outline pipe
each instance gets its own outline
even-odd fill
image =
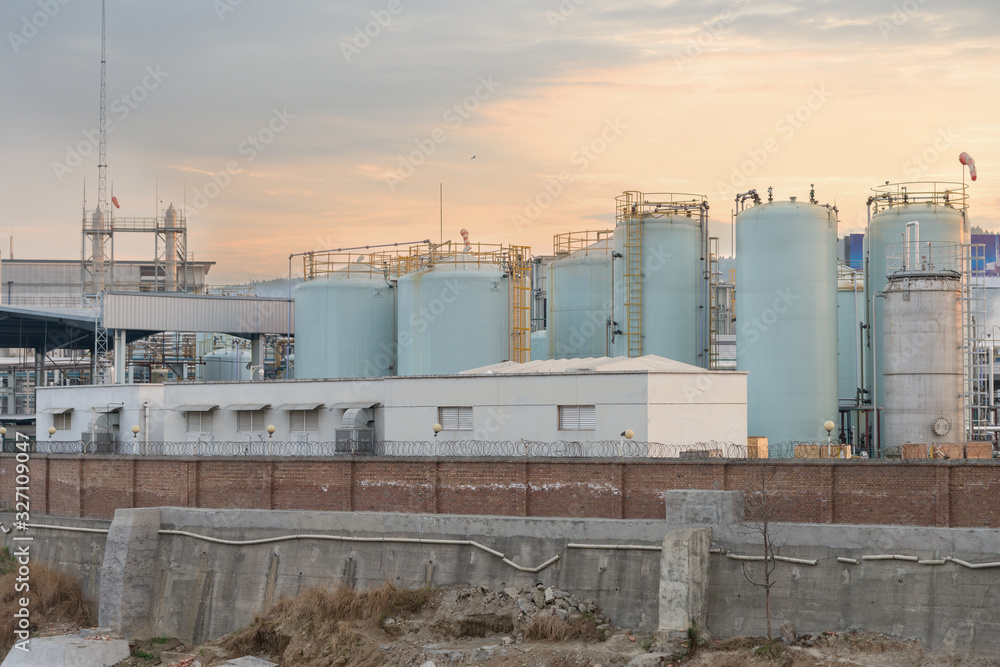
[[[566,545],[566,548],[587,549],[631,550],[650,551],[662,551],[662,546],[642,545],[612,544],[585,544],[571,543]]]
[[[857,565],[860,562],[856,559],[843,557],[838,556],[836,560],[841,563]]]
[[[906,222],[905,237],[905,249],[904,262],[903,266],[904,270],[915,270],[918,264],[911,255],[919,256],[919,221]],[[913,229],[913,234],[911,238],[911,226]]]
[[[144,401],[143,406],[143,422],[144,444],[148,446],[149,438],[149,429],[148,427],[150,415],[150,410],[148,401]]]
[[[869,561],[894,560],[916,562],[920,562],[917,557],[913,556],[894,554],[884,554],[882,555],[866,555],[862,556],[862,560]]]
[[[464,242],[465,243],[464,252],[468,253],[472,251],[468,230],[463,228],[460,232]]]
[[[486,552],[499,558],[508,565],[522,572],[536,573],[559,560],[560,556],[556,555],[536,567],[522,566],[510,560],[502,553],[471,540],[455,540],[412,538],[338,536],[313,534],[297,534],[251,540],[226,540],[184,531],[172,530],[160,530],[157,534],[183,536],[213,543],[234,546],[244,546],[264,544],[303,539],[309,539],[331,541],[377,543],[398,543],[467,546],[471,546]]]

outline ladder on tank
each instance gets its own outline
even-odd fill
[[[989,404],[988,352],[985,343],[985,246],[981,244],[962,244],[962,328],[963,380],[963,401],[967,443],[986,436],[986,432],[979,429],[989,424]]]
[[[530,340],[531,328],[531,298],[530,249],[526,247],[513,246],[509,249],[508,264],[510,279],[510,327],[511,331],[510,356],[511,360],[518,363],[525,363],[531,360]]]
[[[642,247],[643,215],[641,193],[635,192],[626,192],[618,211],[620,224],[624,224],[625,233],[624,252],[625,258],[624,281],[625,331],[627,346],[627,356],[631,358],[643,355],[643,334],[642,330],[643,316],[643,274]]]
[[[719,237],[709,237],[709,258],[707,279],[709,284],[709,339],[708,343],[709,353],[708,370],[718,370],[720,352],[719,347],[719,323],[720,311],[718,301],[718,292],[721,275],[719,264]]]

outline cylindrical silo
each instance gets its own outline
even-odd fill
[[[251,377],[250,363],[252,354],[247,350],[233,349],[220,349],[207,354],[202,357],[204,368],[202,375],[205,382],[249,381]]]
[[[363,263],[353,262],[326,275],[300,284],[295,288],[295,378],[312,378],[380,377],[394,375],[396,357],[395,338],[395,291],[387,282],[381,268]]]
[[[556,238],[556,258],[548,266],[548,359],[586,358],[610,356],[610,333],[607,323],[611,316],[612,288],[612,232],[601,233],[601,238],[569,253],[560,252],[560,241],[570,241],[574,235],[561,235]]]
[[[908,443],[929,445],[962,442],[965,438],[961,325],[961,275],[956,271],[901,271],[892,275],[883,291],[884,317],[879,323],[884,335],[883,368],[885,398],[883,416],[881,448],[884,452]]]
[[[626,193],[617,198],[617,223],[614,233],[614,267],[613,306],[615,329],[612,348],[614,356],[637,356],[651,354],[706,368],[708,356],[708,325],[709,309],[705,262],[707,255],[707,203],[701,195]]]
[[[835,208],[792,200],[771,202],[744,209],[736,215],[736,289],[737,369],[748,372],[747,399],[749,436],[766,436],[772,444],[826,441],[825,421],[838,419],[837,306],[837,220]],[[791,449],[771,449],[779,455],[790,455]]]
[[[866,318],[877,323],[882,321],[884,303],[876,295],[884,290],[887,284],[886,255],[887,245],[900,243],[905,235],[907,223],[918,222],[920,242],[967,244],[971,240],[966,211],[965,187],[959,183],[899,183],[873,188],[874,195],[869,199],[872,214],[866,239]],[[876,393],[876,404],[881,407],[886,397],[883,387],[884,383],[883,330],[875,325],[871,330],[874,340],[868,343],[868,355],[873,354],[873,386],[868,388]]]
[[[427,375],[450,374],[510,360],[511,331],[509,325],[509,312],[511,308],[510,280],[503,268],[491,255],[468,252],[436,257],[433,264],[402,275],[398,281],[398,375]]]

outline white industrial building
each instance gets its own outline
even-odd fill
[[[38,433],[54,427],[53,441],[92,441],[105,444],[98,451],[121,451],[123,442],[268,442],[268,426],[275,427],[271,443],[334,442],[338,437],[358,441],[414,441],[443,443],[455,441],[564,441],[584,443],[617,440],[630,429],[635,440],[691,449],[718,447],[719,443],[745,445],[747,433],[746,373],[712,371],[655,356],[599,358],[497,364],[454,375],[321,380],[100,385],[38,388]],[[435,423],[443,427],[435,437]]]

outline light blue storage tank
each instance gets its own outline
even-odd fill
[[[395,290],[388,285],[381,268],[362,263],[352,263],[321,278],[301,283],[295,288],[295,378],[316,378],[377,377],[394,375],[395,357]]]
[[[885,185],[873,188],[874,195],[868,200],[873,209],[867,237],[866,288],[868,319],[874,314],[874,346],[868,350],[868,359],[874,361],[874,382],[869,382],[869,388],[877,392],[877,404],[882,407],[885,402],[883,316],[884,299],[872,297],[884,290],[888,284],[886,266],[886,246],[903,242],[907,223],[914,221],[919,223],[919,242],[966,244],[972,242],[966,211],[966,197],[963,183],[913,182]]]
[[[462,253],[437,259],[433,266],[412,271],[400,277],[397,284],[398,296],[398,375],[427,375],[454,374],[470,369],[502,362],[510,358],[509,310],[510,306],[509,279],[499,265],[480,255]]]
[[[617,198],[618,221],[614,233],[614,321],[617,325],[612,348],[615,356],[636,356],[652,354],[700,367],[708,367],[708,282],[705,278],[705,258],[707,254],[707,201],[699,195],[626,192]],[[630,258],[637,246],[641,249],[639,261]],[[637,295],[637,285],[641,280],[641,295]]]
[[[609,334],[607,322],[611,315],[612,289],[612,234],[609,230],[603,238],[581,249],[559,256],[548,265],[548,359],[593,358],[609,356]]]
[[[737,370],[748,372],[748,436],[767,436],[771,444],[826,441],[825,421],[838,419],[837,306],[837,219],[834,209],[792,199],[786,202],[763,203],[743,210],[736,215],[736,286]],[[791,455],[791,449],[771,448],[772,455]]]

